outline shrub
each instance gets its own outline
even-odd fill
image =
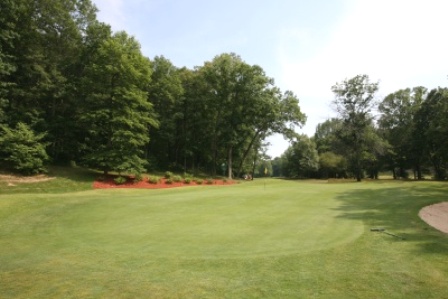
[[[151,176],[148,178],[148,182],[152,184],[157,184],[159,182],[160,178],[156,176]]]
[[[201,179],[197,179],[195,180],[198,185],[201,185],[203,182],[203,180]]]
[[[182,177],[177,175],[176,175],[172,177],[172,179],[174,182],[178,182],[177,183],[182,181]]]
[[[115,178],[114,181],[117,185],[120,185],[126,183],[127,179],[126,178],[122,176],[119,176]]]
[[[208,178],[206,181],[206,184],[210,184],[209,185],[213,184],[213,179]]]
[[[45,150],[46,144],[42,141],[46,134],[37,134],[27,125],[23,123],[17,123],[15,130],[6,126],[0,126],[0,166],[2,166],[6,169],[26,175],[31,175],[45,172],[44,164],[49,158]]]
[[[190,184],[191,183],[191,179],[189,178],[185,178],[184,181],[185,184]]]
[[[171,178],[169,178],[165,180],[165,183],[168,184],[172,184],[173,182]]]
[[[171,179],[173,175],[173,173],[169,171],[166,171],[164,175],[165,178],[167,179]]]
[[[143,179],[143,175],[139,173],[138,173],[135,175],[134,182],[138,183],[136,182],[141,182]]]

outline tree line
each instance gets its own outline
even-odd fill
[[[440,180],[447,179],[448,161],[448,88],[437,88],[430,90],[422,86],[402,89],[388,95],[383,99],[378,100],[375,95],[378,90],[378,83],[370,81],[368,75],[359,75],[336,84],[332,88],[335,98],[333,105],[337,113],[336,117],[319,124],[313,137],[302,135],[288,148],[282,156],[271,161],[274,176],[329,178],[355,177],[358,181],[365,177],[376,179],[380,171],[390,171],[394,179],[401,178],[411,178],[422,180],[425,176]]]
[[[297,137],[294,128],[305,123],[306,117],[300,109],[298,97],[290,91],[282,92],[266,74],[260,66],[247,64],[235,53],[224,53],[192,69],[174,66],[167,58],[158,55],[151,60],[142,54],[139,42],[125,32],[112,32],[110,26],[96,19],[97,8],[88,0],[3,0],[0,15],[0,169],[29,174],[44,172],[46,163],[65,163],[69,161],[107,173],[113,171],[139,174],[150,169],[176,170],[188,172],[205,172],[212,175],[225,174],[230,177],[253,171],[265,138],[274,133],[280,133],[292,140]]]

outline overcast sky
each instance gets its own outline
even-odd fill
[[[163,0],[93,0],[99,10],[98,19],[111,25],[114,31],[124,30],[129,34],[135,36],[142,46],[142,53],[151,59],[155,56],[162,55],[169,59],[175,66],[192,68],[212,59],[219,54],[233,52],[241,56],[246,63],[260,65],[283,91],[291,90],[299,97],[301,110],[309,117],[306,126],[297,131],[312,136],[317,124],[334,115],[330,104],[334,98],[330,86],[345,79],[361,74],[369,74],[371,81],[380,81],[380,89],[377,96],[378,100],[397,90],[409,87],[424,86],[430,89],[448,85],[448,16],[448,0],[317,0],[312,1],[304,0]],[[269,139],[272,144],[268,153],[273,157],[281,155],[289,144],[280,135]]]

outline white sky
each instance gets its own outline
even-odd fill
[[[299,97],[301,110],[309,117],[306,126],[297,131],[312,136],[318,124],[335,115],[330,106],[333,96],[331,86],[340,81],[361,74],[369,74],[371,81],[380,81],[379,101],[391,92],[407,87],[424,86],[430,89],[448,85],[448,40],[447,36],[448,22],[448,1],[444,0],[374,0],[269,0],[118,0],[93,0],[99,10],[98,19],[111,25],[114,31],[123,30],[137,38],[142,46],[143,54],[152,59],[155,55],[163,55],[179,67],[186,66],[190,68],[201,65],[221,53],[234,52],[242,57],[247,63],[260,65],[282,90],[291,90]],[[281,155],[289,144],[280,135],[269,138],[272,145],[267,153],[274,157]]]

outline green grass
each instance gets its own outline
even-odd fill
[[[390,181],[330,184],[307,181],[260,180],[229,186],[203,186],[157,190],[83,190],[86,177],[82,175],[75,192],[65,193],[55,187],[58,193],[0,194],[0,298],[304,298],[445,298],[448,279],[448,237],[429,227],[417,217],[418,210],[428,204],[448,200],[447,184],[431,182],[396,182]],[[403,240],[381,233],[370,232],[370,228],[379,226],[406,238]]]
[[[53,178],[50,180],[38,183],[15,183],[12,185],[8,186],[7,182],[0,180],[0,194],[11,194],[30,193],[34,194],[39,193],[63,193],[88,190],[92,189],[94,179],[100,176],[100,173],[76,167],[73,168],[53,166],[49,170],[48,177]]]

